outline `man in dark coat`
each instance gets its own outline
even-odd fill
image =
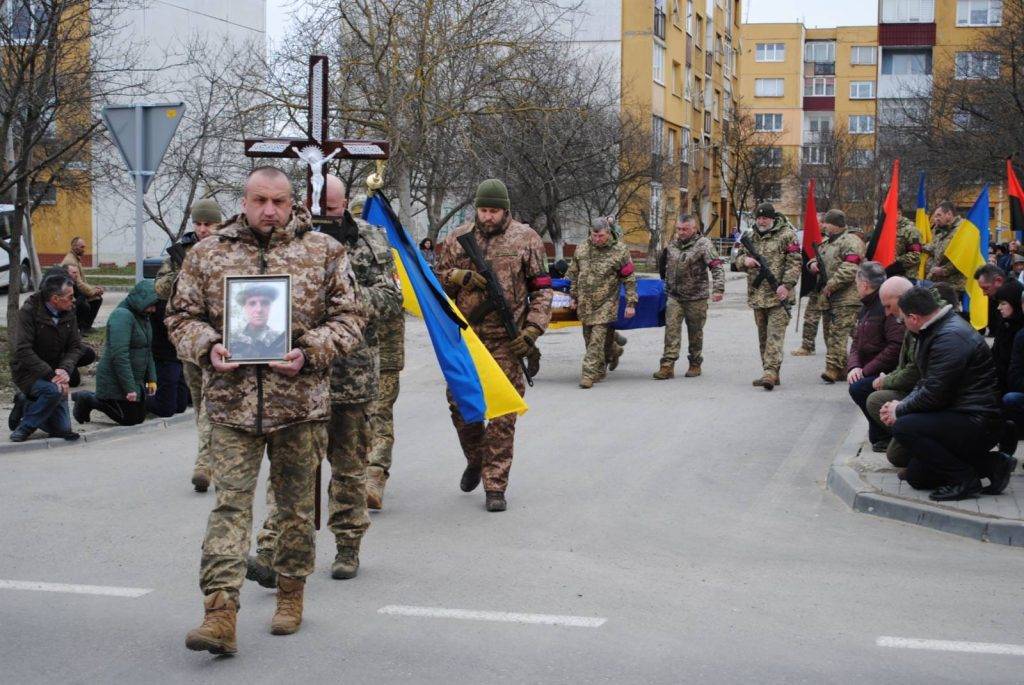
[[[12,442],[24,442],[36,429],[42,429],[52,437],[62,437],[68,440],[77,440],[80,436],[72,430],[67,402],[70,380],[83,350],[83,345],[74,312],[74,283],[67,275],[55,274],[44,279],[38,293],[29,297],[19,312],[18,327],[14,332],[15,350],[11,360],[12,379],[27,399],[22,415],[10,437]]]

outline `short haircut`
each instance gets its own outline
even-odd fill
[[[695,216],[691,214],[683,214],[678,218],[677,224],[684,224],[692,222],[696,224],[697,220]]]
[[[611,231],[612,229],[612,225],[606,217],[599,217],[593,221],[590,227],[590,232]]]
[[[953,202],[947,200],[942,202],[937,205],[936,209],[939,210],[950,213],[956,213],[956,208]]]
[[[899,300],[899,308],[906,315],[912,315],[925,316],[933,313],[938,310],[940,306],[933,293],[929,290],[920,286],[916,286],[902,295]]]
[[[64,273],[51,273],[44,278],[40,286],[40,294],[44,302],[48,302],[55,295],[59,294],[67,287],[74,287],[74,283],[65,271]]]
[[[860,265],[856,275],[859,279],[877,290],[887,278],[885,269],[880,263],[873,261],[866,261]]]
[[[980,279],[984,277],[989,280],[994,280],[997,278],[1006,278],[1006,272],[1001,268],[995,265],[989,264],[985,264],[977,269],[974,274],[974,279]]]
[[[79,236],[76,236],[72,238],[71,243],[72,245],[78,241],[80,241],[84,242],[83,238]]]
[[[268,165],[262,165],[253,169],[246,178],[246,184],[254,176],[258,174],[273,177],[279,176],[291,183],[291,180],[285,172],[276,167]]]

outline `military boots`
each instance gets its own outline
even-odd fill
[[[579,387],[584,389],[588,389],[592,388],[594,384],[594,380],[588,377],[582,377],[579,383]]]
[[[467,465],[466,469],[465,469],[460,481],[460,489],[464,492],[471,492],[479,485],[481,477],[481,470],[479,466]]]
[[[359,552],[358,548],[349,546],[339,546],[335,559],[332,565],[331,572],[332,578],[337,579],[350,579],[357,576],[359,565]]]
[[[688,378],[697,377],[701,375],[702,368],[700,364],[690,363],[689,367],[684,376]]]
[[[791,352],[791,356],[813,356],[815,353],[813,349],[809,349],[805,347],[801,347]]]
[[[255,556],[250,555],[247,558],[246,579],[257,582],[261,586],[267,588],[273,588],[277,587],[277,573],[273,570],[271,561],[265,554],[258,554]]]
[[[277,605],[271,624],[271,633],[275,635],[288,635],[298,631],[302,620],[305,579],[279,576],[278,580]]]
[[[662,380],[674,378],[674,365],[670,363],[662,363],[658,371],[655,372],[652,377],[657,380]]]
[[[377,468],[368,469],[366,480],[366,486],[367,508],[374,510],[380,510],[382,507],[383,494],[386,482],[386,476],[382,470]]]
[[[200,467],[201,468],[195,468],[192,477],[191,482],[193,485],[196,492],[204,493],[208,490],[210,483],[210,478],[208,470]]]
[[[766,372],[762,377],[752,382],[753,386],[762,388],[767,391],[771,391],[776,386],[781,385],[778,373]]]
[[[833,384],[840,380],[842,376],[842,372],[829,366],[821,375],[821,379],[828,384]]]
[[[501,512],[506,510],[507,506],[506,500],[503,492],[493,491],[486,491],[486,510],[489,512]]]
[[[188,633],[186,637],[186,648],[195,651],[208,651],[214,654],[232,654],[237,651],[236,634],[237,604],[223,591],[217,591],[204,598],[205,615],[202,625]]]

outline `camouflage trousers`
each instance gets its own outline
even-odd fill
[[[688,359],[691,364],[698,366],[702,365],[703,329],[707,318],[708,300],[681,301],[669,296],[666,306],[666,320],[664,336],[664,348],[661,360],[661,365],[673,365],[679,358],[682,340],[682,324],[686,324],[688,344]]]
[[[807,299],[807,303],[802,322],[802,342],[801,347],[810,352],[814,352],[816,347],[816,340],[820,321],[822,317],[822,312],[818,305],[818,293],[812,293]]]
[[[277,507],[275,520],[280,540],[271,562],[277,574],[303,579],[313,572],[315,557],[315,534],[313,521],[315,468],[327,449],[326,422],[307,422],[286,427],[266,435],[256,435],[221,425],[214,425],[211,432],[211,473],[216,492],[216,504],[209,517],[202,549],[200,586],[205,596],[223,590],[237,602],[239,589],[244,582],[252,525],[252,505],[259,472],[265,450],[270,462],[269,482]]]
[[[613,324],[607,324],[583,325],[582,330],[586,350],[582,364],[582,377],[596,380],[604,375],[608,362],[612,360],[617,352],[621,354],[622,347],[618,345]]]
[[[859,306],[836,306],[822,311],[822,325],[826,348],[826,368],[845,374],[849,347],[850,338],[856,325]]]
[[[201,367],[183,360],[182,364],[184,377],[189,388],[196,417],[198,440],[198,447],[194,469],[209,469],[210,457],[210,447],[211,425],[208,418],[203,401],[203,379]]]
[[[515,428],[517,414],[511,413],[486,422],[470,423],[464,422],[449,392],[448,399],[452,420],[468,465],[480,467],[485,491],[503,492],[507,489],[509,471],[512,465]],[[504,341],[494,343],[488,340],[482,341],[521,396],[525,394],[525,384],[519,358],[510,351]]]
[[[370,416],[371,444],[368,457],[368,464],[371,469],[377,469],[387,477],[392,463],[392,453],[394,441],[394,419],[393,410],[400,391],[400,372],[396,370],[381,370],[380,375],[378,398],[370,402],[369,412]]]
[[[763,372],[779,374],[781,368],[786,328],[790,320],[790,315],[781,305],[768,308],[757,308],[753,309],[758,336]]]
[[[328,527],[334,535],[337,547],[358,547],[370,523],[366,502],[365,480],[366,472],[366,456],[370,443],[370,422],[368,412],[369,403],[352,404],[332,404],[327,439],[327,456],[331,469],[331,477],[328,489]],[[271,559],[278,546],[281,531],[275,492],[268,486],[267,494],[268,516],[257,536],[257,553]]]

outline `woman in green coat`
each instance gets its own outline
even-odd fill
[[[142,423],[146,415],[144,398],[146,393],[153,394],[156,388],[156,372],[152,349],[152,331],[149,317],[156,310],[157,296],[152,280],[143,280],[137,284],[124,300],[110,315],[106,328],[106,343],[97,368],[97,392],[78,392],[73,395],[74,403],[73,415],[79,423],[90,422],[90,412],[97,409],[122,426]]]

